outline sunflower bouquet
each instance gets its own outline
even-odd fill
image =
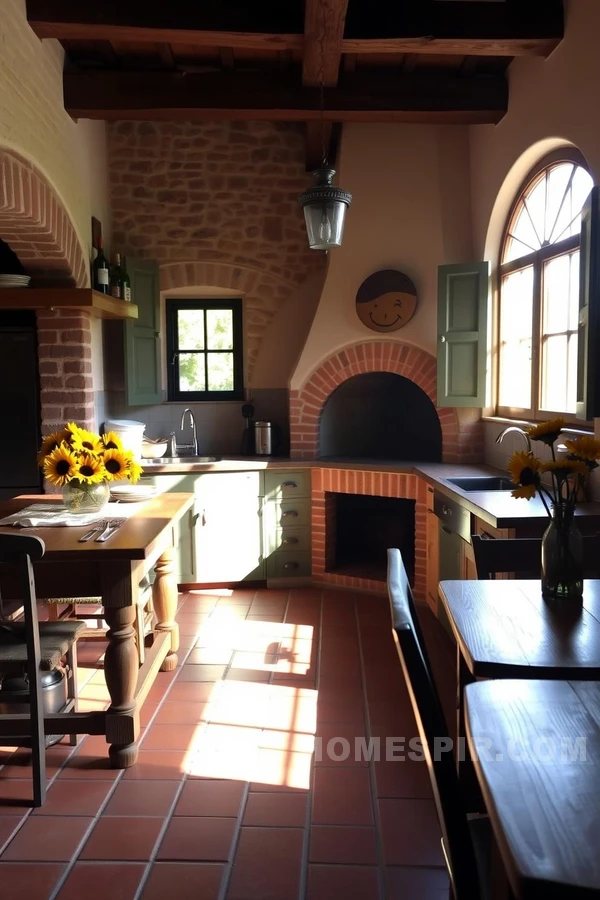
[[[63,430],[44,436],[37,460],[43,470],[45,478],[50,484],[63,488],[63,500],[74,511],[84,511],[94,505],[99,506],[102,498],[106,503],[109,496],[109,483],[126,479],[136,483],[143,470],[135,460],[131,451],[125,449],[118,435],[111,431],[101,436],[81,428],[74,423],[68,423]]]
[[[575,508],[579,491],[583,487],[590,472],[597,468],[600,460],[600,442],[589,435],[563,441],[566,454],[558,456],[554,445],[566,424],[563,418],[557,418],[526,429],[526,433],[530,439],[544,443],[551,449],[551,459],[543,462],[531,451],[514,453],[507,464],[514,487],[512,497],[529,499],[538,494],[550,519],[550,525],[542,539],[542,593],[552,597],[581,596],[583,588],[583,545],[581,536],[574,523]]]

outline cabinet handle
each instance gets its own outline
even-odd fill
[[[281,487],[284,488],[296,488],[298,487],[297,483],[296,483],[292,481],[287,481],[282,483]]]
[[[287,510],[282,513],[282,518],[291,517],[297,517],[299,513],[295,510]]]
[[[298,538],[296,537],[287,537],[289,538],[285,538],[282,542],[282,544],[297,544],[298,542]]]
[[[442,505],[442,511],[443,515],[446,515],[451,516],[453,512],[452,508],[445,506],[447,505]]]
[[[283,568],[286,569],[294,569],[298,568],[298,563],[294,562],[288,562],[284,564]]]
[[[192,518],[192,527],[195,527],[200,517],[200,513],[195,513]]]

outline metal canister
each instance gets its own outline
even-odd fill
[[[257,421],[254,423],[255,435],[255,451],[257,455],[271,455],[272,451],[272,423],[267,421]]]

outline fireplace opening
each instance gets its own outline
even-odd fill
[[[341,384],[330,396],[326,402],[321,416],[319,442],[320,458],[436,462],[442,460],[442,430],[435,406],[425,392],[409,378],[388,372],[372,372],[353,376]]]
[[[399,548],[411,583],[414,583],[415,549],[415,500],[336,493],[328,493],[326,502],[327,514],[327,571],[366,579],[386,581],[387,549],[393,547]]]

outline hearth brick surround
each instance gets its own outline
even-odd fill
[[[83,250],[72,223],[61,199],[42,174],[26,160],[13,152],[2,149],[0,153],[0,235],[20,259],[34,286],[83,287],[89,284],[89,273]],[[37,312],[42,434],[48,433],[61,427],[66,420],[75,420],[89,429],[94,426],[94,401],[91,370],[91,326],[89,313],[58,309]]]
[[[348,346],[332,356],[318,367],[301,389],[290,391],[290,442],[292,459],[313,459],[319,456],[319,423],[325,403],[332,392],[347,379],[355,375],[372,372],[391,372],[410,379],[425,392],[436,408],[442,429],[443,449],[443,463],[476,463],[483,459],[483,429],[481,420],[473,422],[460,422],[456,408],[437,408],[437,374],[435,358],[422,349],[398,342],[386,341],[369,341]],[[414,458],[418,460],[418,435],[412,435],[415,446]]]
[[[332,496],[336,493],[344,493],[415,500],[415,568],[414,591],[416,596],[421,599],[425,597],[426,555],[426,510],[427,488],[425,481],[414,474],[361,470],[324,468],[312,470],[312,581],[343,587],[374,591],[381,591],[384,587],[383,582],[325,571],[331,563],[332,548],[328,545],[327,521],[332,512]]]

